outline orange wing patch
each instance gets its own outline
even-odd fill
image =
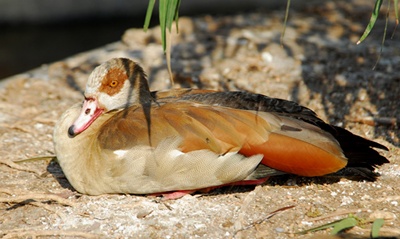
[[[262,163],[272,168],[282,171],[302,176],[320,176],[335,172],[345,167],[348,161],[341,155],[331,153],[310,143],[297,139],[275,133],[271,133],[268,140],[265,143],[257,145],[249,145],[240,150],[241,153],[247,156],[258,154],[265,154]],[[326,146],[330,147],[332,146],[328,145]]]

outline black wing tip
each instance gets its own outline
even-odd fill
[[[356,140],[363,144],[367,145],[371,148],[376,148],[381,149],[387,151],[389,151],[389,148],[379,143],[372,140],[367,139],[357,135],[355,135],[358,139]]]
[[[361,168],[365,168],[369,170],[373,170],[378,167],[390,162],[386,157],[382,155],[377,151],[373,148],[369,147],[367,148],[362,148],[356,151],[349,151],[345,152],[345,155],[348,159],[348,163],[347,168],[356,168],[360,167]]]
[[[386,151],[389,151],[389,148],[381,144],[374,141],[368,140],[371,142],[370,147],[374,148],[378,148]]]
[[[387,147],[381,144],[354,134],[347,130],[341,127],[333,126],[333,131],[330,131],[333,136],[337,139],[339,143],[342,148],[345,155],[349,159],[348,167],[356,167],[360,166],[372,169],[389,162],[387,158],[381,155],[376,149],[382,149],[380,150],[390,151]]]

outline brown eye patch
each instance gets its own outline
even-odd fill
[[[124,71],[119,68],[111,68],[104,77],[102,81],[102,83],[99,89],[100,91],[105,93],[111,96],[114,95],[120,91],[124,84],[124,83],[128,78],[125,71]]]

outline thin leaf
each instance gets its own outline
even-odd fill
[[[241,231],[243,231],[253,227],[256,225],[258,225],[268,220],[274,216],[279,213],[295,207],[294,205],[290,206],[287,206],[276,210],[267,214],[264,218],[252,223],[251,224],[247,226],[237,230],[233,235],[233,238],[235,238],[237,233]]]
[[[380,219],[377,219],[373,222],[371,232],[371,237],[374,238],[378,238],[379,236],[379,234],[380,230],[384,223],[384,219],[378,218]]]
[[[56,159],[56,156],[54,155],[50,155],[52,156],[41,156],[29,158],[18,160],[13,161],[13,162],[19,164],[17,163],[29,162],[45,160],[49,162],[52,160]]]
[[[376,0],[376,1],[373,12],[371,16],[370,21],[365,30],[359,41],[356,43],[359,44],[367,37],[374,26],[376,22],[382,4],[382,0]]]
[[[162,44],[164,52],[165,52],[166,46],[166,22],[167,8],[168,0],[160,0],[159,7],[159,19],[161,31],[161,36]]]
[[[343,220],[344,219],[336,221],[330,223],[324,224],[320,226],[315,227],[313,228],[298,232],[297,234],[305,234],[309,232],[313,232],[321,230],[323,230],[333,227],[338,223]]]
[[[172,24],[174,20],[177,21],[179,7],[180,5],[180,0],[160,0],[159,9],[159,16],[161,32],[161,36],[164,53],[166,50],[167,44],[166,33],[167,28],[170,32],[171,30]]]
[[[396,24],[396,28],[399,23],[399,19],[398,6],[398,0],[394,0],[395,12]]]
[[[168,72],[170,77],[171,84],[172,88],[174,85],[174,81],[172,72],[171,63],[171,32],[169,31],[166,32],[167,37],[166,51],[166,59]]]
[[[176,30],[178,34],[179,31],[179,25],[178,27],[179,23],[178,25],[179,13],[179,9],[181,1],[182,0],[178,0],[176,6],[175,14],[174,19],[174,20],[176,24]]]
[[[169,31],[164,30],[165,32],[165,42],[163,42],[164,50],[166,54],[167,67],[171,82],[172,87],[174,83],[171,65],[171,52],[172,42],[171,30],[173,22],[174,21],[176,22],[177,26],[178,26],[178,12],[180,4],[180,0],[168,0],[165,11],[166,11],[165,22],[165,26],[168,30]],[[177,33],[178,31],[178,27],[177,28]]]
[[[287,22],[289,11],[291,0],[287,0],[287,4],[286,9],[284,23],[284,27],[282,32],[280,41],[281,45],[282,47],[283,45],[283,39],[285,34],[287,23]]]
[[[347,229],[351,228],[357,225],[357,221],[356,219],[352,217],[349,217],[342,220],[335,224],[333,230],[331,231],[331,235],[335,235],[344,230]]]
[[[159,20],[161,32],[161,38],[163,50],[166,55],[167,66],[171,81],[173,86],[173,77],[171,67],[171,29],[174,20],[176,23],[176,28],[178,33],[178,19],[179,15],[178,12],[181,0],[159,0]],[[147,11],[144,27],[145,32],[148,28],[152,14],[153,9],[155,4],[155,0],[150,0]]]
[[[145,32],[147,31],[149,26],[150,22],[154,7],[155,3],[155,0],[150,0],[149,3],[147,10],[144,24],[143,28]]]
[[[166,23],[167,29],[171,31],[172,24],[175,18],[176,12],[176,6],[178,1],[176,0],[168,0],[167,3],[167,8]]]
[[[396,24],[392,35],[391,38],[392,40],[397,29],[397,27],[399,23],[399,19],[398,6],[398,0],[392,0],[394,1],[395,11],[395,20],[396,18],[395,24]]]
[[[372,68],[374,71],[379,62],[383,51],[383,48],[386,37],[388,23],[389,17],[390,4],[390,0],[388,0],[388,10],[386,16],[386,20],[385,24],[384,33],[382,39],[382,41],[379,54],[378,57],[378,58],[373,68]]]

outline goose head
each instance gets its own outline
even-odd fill
[[[74,137],[85,130],[101,115],[111,111],[123,109],[135,104],[142,104],[150,102],[151,98],[146,76],[143,70],[138,64],[131,60],[124,58],[114,58],[95,68],[88,78],[84,94],[84,99],[81,112],[78,117],[68,129],[68,133],[70,137]]]

